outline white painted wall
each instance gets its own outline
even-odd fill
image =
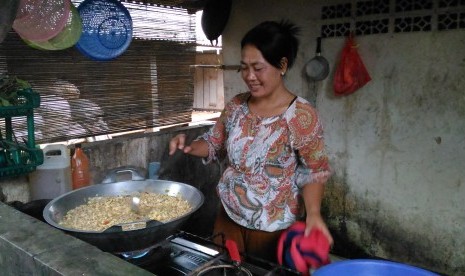
[[[359,247],[368,254],[411,264],[452,275],[465,271],[465,165],[465,50],[465,29],[460,30],[370,35],[357,37],[358,49],[373,80],[364,87],[347,97],[335,97],[332,88],[333,75],[344,42],[342,38],[323,38],[323,55],[330,61],[331,73],[327,80],[315,84],[307,82],[302,73],[305,63],[315,55],[315,40],[319,32],[320,4],[328,5],[329,1],[235,0],[233,4],[233,11],[223,35],[224,59],[225,64],[238,64],[240,59],[240,40],[247,30],[264,20],[290,19],[302,27],[301,46],[295,66],[287,76],[288,87],[297,94],[305,97],[316,104],[324,123],[327,147],[335,173],[328,186],[325,202],[327,219],[334,234]],[[228,71],[224,73],[225,98],[229,99],[246,88],[237,72]]]

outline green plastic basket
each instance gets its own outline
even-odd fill
[[[24,116],[28,115],[32,110],[32,109],[40,106],[40,95],[29,88],[28,88],[18,91],[18,99],[21,103],[20,105],[16,105],[4,107],[0,107],[0,117],[6,118],[4,117]]]
[[[21,144],[4,140],[0,140],[0,177],[4,177],[15,176],[29,173],[35,170],[37,166],[42,165],[44,161],[43,150],[36,148],[30,148],[25,144]]]
[[[18,104],[10,106],[4,106],[0,107],[0,117],[5,120],[5,126],[6,130],[0,137],[0,178],[27,174],[35,170],[37,166],[43,164],[44,160],[43,151],[35,147],[33,117],[33,109],[40,106],[40,95],[29,88],[28,88],[17,91],[17,100]],[[27,143],[19,143],[14,138],[11,121],[12,121],[12,117],[17,117],[20,116],[26,116],[28,121],[28,138]]]

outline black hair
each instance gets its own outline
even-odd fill
[[[288,61],[288,68],[291,68],[294,63],[297,54],[299,43],[297,36],[300,32],[300,28],[294,24],[287,20],[281,20],[280,22],[272,21],[266,21],[259,24],[246,33],[241,42],[241,49],[246,45],[253,45],[261,52],[266,61],[275,67],[281,69],[282,67],[281,60],[284,56]]]

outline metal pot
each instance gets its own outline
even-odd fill
[[[144,179],[137,171],[137,169],[129,167],[122,167],[112,170],[102,184],[93,185],[72,191],[56,198],[46,205],[43,212],[43,216],[47,223],[97,247],[105,252],[120,253],[129,252],[144,249],[166,238],[177,231],[190,216],[201,207],[204,201],[204,195],[196,188],[187,184],[164,180],[160,180]],[[104,196],[133,195],[142,192],[148,192],[178,196],[189,202],[192,208],[190,212],[180,217],[164,223],[152,220],[115,225],[101,232],[93,231],[85,231],[63,227],[59,223],[68,211],[80,205],[85,204],[89,197]],[[114,182],[116,175],[126,172],[131,172],[131,180],[119,182]]]

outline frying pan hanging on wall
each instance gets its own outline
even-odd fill
[[[318,37],[317,39],[316,56],[310,60],[309,60],[305,66],[305,72],[308,78],[313,81],[320,81],[324,79],[328,76],[329,72],[329,64],[327,60],[322,56],[321,55],[321,37]]]
[[[203,10],[201,21],[201,25],[204,33],[213,46],[213,40],[216,46],[218,43],[218,38],[222,33],[228,21],[231,9],[232,4],[232,0],[207,0]]]

